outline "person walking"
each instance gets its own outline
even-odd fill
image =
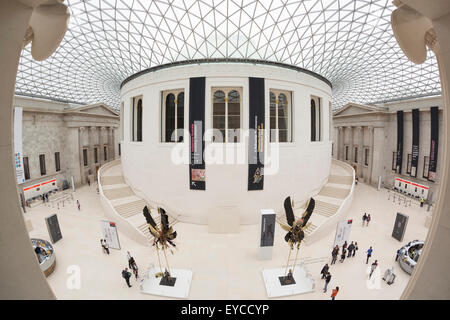
[[[358,246],[357,242],[355,242],[355,247],[353,251],[352,257],[354,257],[357,250],[359,249]]]
[[[352,256],[353,249],[354,251],[355,249],[355,245],[353,243],[353,241],[352,241],[348,248],[348,256],[347,256],[348,258]]]
[[[133,287],[130,284],[130,280],[131,274],[132,273],[128,272],[128,268],[125,268],[122,272],[122,276],[125,280],[128,286],[129,287]]]
[[[366,226],[368,226],[370,221],[371,221],[371,217],[370,213],[367,217],[366,224]]]
[[[346,250],[348,245],[346,240],[343,245],[343,249]]]
[[[339,249],[337,245],[333,250],[332,253],[332,258],[331,265],[336,263],[337,258],[339,251]]]
[[[138,277],[138,268],[136,263],[133,257],[132,258],[132,269],[134,276],[135,274],[135,276],[136,281]]]
[[[106,251],[103,241],[103,239],[100,239],[102,249],[103,253],[106,253]]]
[[[376,259],[374,263],[372,263],[371,267],[371,271],[369,276],[369,280],[370,279],[374,271],[377,267],[378,265],[377,261]]]
[[[331,280],[331,275],[328,271],[326,276],[325,279],[324,293],[328,292],[327,291],[327,287],[329,283]]]
[[[367,257],[366,264],[368,264],[368,260],[369,260],[373,252],[373,250],[371,246],[370,247],[367,251]]]
[[[399,256],[401,255],[402,251],[403,250],[399,249],[398,248],[396,256],[395,261],[398,261]]]
[[[347,250],[343,248],[341,256],[341,258],[340,262],[343,263],[343,260],[344,262],[346,256]]]
[[[329,268],[328,264],[324,264],[326,265],[322,268],[321,272],[322,276],[321,279],[324,279],[325,278],[327,273],[328,273]]]
[[[336,288],[332,290],[331,299],[334,300],[335,300],[336,297],[339,291],[339,287],[337,286]]]
[[[105,250],[108,255],[110,254],[109,249],[109,245],[107,243],[106,239],[104,239],[103,243]]]
[[[421,197],[420,202],[420,207],[423,207],[424,203],[424,199],[425,198]]]
[[[79,212],[80,210],[80,203],[77,199],[77,205]]]
[[[362,218],[362,225],[364,228],[364,225],[367,219],[367,215],[365,212]]]

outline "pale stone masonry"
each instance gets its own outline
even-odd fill
[[[429,200],[434,201],[433,195],[437,195],[441,173],[441,168],[444,152],[443,147],[444,139],[443,116],[442,108],[444,103],[441,96],[405,100],[373,105],[362,105],[354,103],[349,103],[333,114],[333,158],[346,162],[354,167],[359,180],[377,186],[379,177],[381,176],[383,186],[392,187],[394,183],[395,177],[402,177],[408,180],[430,186]],[[429,156],[431,131],[430,124],[430,109],[433,105],[439,107],[439,137],[437,171],[436,182],[431,182],[423,177],[426,156]],[[417,172],[417,177],[413,177],[407,172],[408,164],[408,154],[411,154],[412,144],[412,110],[418,108],[420,112],[419,123],[420,138],[419,143],[419,154]],[[397,149],[397,110],[404,110],[403,162],[401,174],[396,173],[392,167],[394,154]],[[346,147],[348,148],[346,157]]]
[[[119,157],[118,150],[120,117],[118,113],[104,104],[84,105],[76,105],[48,100],[16,96],[14,100],[14,107],[23,107],[23,125],[22,130],[23,156],[28,158],[30,178],[18,186],[19,192],[28,186],[50,179],[56,178],[59,187],[63,187],[63,181],[67,180],[70,186],[72,175],[76,185],[85,184],[89,175],[95,179],[96,172],[100,166]],[[45,155],[46,175],[41,175],[39,155]],[[60,170],[56,171],[55,155],[58,151],[60,156]],[[87,166],[84,166],[83,149],[87,149]],[[97,149],[97,162],[95,162],[95,149]]]

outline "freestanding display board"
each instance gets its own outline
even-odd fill
[[[347,221],[342,221],[337,224],[336,236],[335,237],[334,246],[339,245],[337,246],[342,246],[346,241],[349,242],[350,232],[351,232],[352,220],[345,220]]]
[[[400,213],[397,213],[397,214],[392,234],[393,235],[391,236],[399,241],[403,241],[404,233],[405,233],[408,220],[409,217]]]
[[[268,260],[272,258],[272,254],[274,242],[275,223],[276,215],[273,209],[260,209],[260,222],[261,224],[260,235],[259,258],[263,260]]]
[[[47,227],[51,240],[53,244],[62,239],[62,234],[59,225],[58,219],[56,214],[53,214],[45,219]]]
[[[117,230],[116,224],[113,222],[103,220],[102,219],[101,224],[103,239],[105,239],[109,247],[110,248],[119,250],[121,249]]]

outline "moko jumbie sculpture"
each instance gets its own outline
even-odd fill
[[[293,210],[293,203],[290,197],[287,197],[284,202],[284,207],[288,226],[280,222],[280,226],[288,233],[285,236],[285,241],[289,244],[290,248],[285,272],[285,276],[289,276],[287,275],[288,269],[291,275],[292,271],[295,267],[301,242],[305,236],[304,231],[312,224],[308,221],[310,218],[315,206],[315,200],[312,198],[308,201],[306,210],[303,214],[301,218],[296,221]],[[295,247],[297,249],[292,269],[289,269],[289,263],[292,251],[293,251]]]
[[[173,252],[170,248],[170,246],[176,248],[176,244],[172,241],[177,237],[177,232],[172,230],[174,229],[169,226],[168,216],[163,208],[158,208],[158,212],[161,218],[161,223],[159,228],[150,213],[150,211],[146,205],[143,210],[143,214],[146,219],[150,233],[153,235],[153,245],[156,249],[160,270],[161,271],[155,274],[156,277],[163,277],[160,284],[169,285],[173,285],[176,278],[171,278],[169,264],[168,265],[167,255],[166,251],[169,250],[173,255]],[[165,259],[166,265],[163,272],[159,251],[162,251]]]

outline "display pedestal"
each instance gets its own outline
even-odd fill
[[[159,268],[150,267],[146,273],[141,281],[140,285],[141,293],[153,295],[163,296],[175,298],[188,298],[191,283],[193,274],[192,270],[182,269],[171,269],[171,274],[170,283],[164,282],[164,278],[159,277],[157,278],[155,277],[155,273],[160,272]]]
[[[301,264],[294,267],[292,278],[292,281],[285,281],[285,268],[267,269],[263,269],[262,273],[266,288],[268,298],[280,297],[285,296],[295,295],[313,292],[315,287],[315,282],[305,266]]]

